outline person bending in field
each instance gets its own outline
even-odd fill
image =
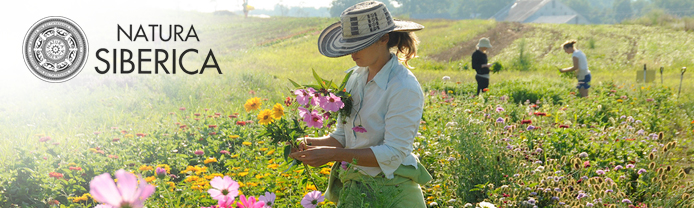
[[[485,92],[489,85],[489,81],[490,77],[489,75],[491,64],[488,63],[487,52],[492,46],[488,38],[481,38],[477,45],[477,50],[472,54],[471,59],[472,68],[476,70],[476,74],[475,78],[478,86],[476,96],[483,92]]]
[[[361,207],[351,203],[368,202],[373,206],[377,200],[393,200],[392,207],[427,207],[420,187],[432,179],[426,168],[421,164],[413,153],[413,142],[420,124],[424,103],[423,91],[417,79],[409,69],[408,61],[416,56],[418,40],[413,31],[421,30],[425,26],[412,22],[392,19],[387,7],[381,2],[365,1],[348,8],[341,14],[340,21],[329,26],[323,30],[318,40],[318,49],[321,54],[328,57],[339,57],[350,55],[357,66],[350,69],[353,73],[347,81],[346,89],[351,95],[354,103],[349,117],[338,116],[336,130],[327,136],[318,138],[306,138],[290,156],[311,166],[318,167],[329,162],[335,162],[330,173],[325,198],[336,203],[340,207]],[[347,164],[356,161],[354,166]]]
[[[559,70],[563,73],[569,72],[576,71],[575,73],[578,80],[578,84],[577,87],[582,98],[583,97],[587,97],[589,92],[591,77],[591,73],[589,69],[587,59],[585,54],[581,51],[576,48],[576,40],[570,40],[561,45],[567,54],[572,54],[573,66]]]

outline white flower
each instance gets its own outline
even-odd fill
[[[449,76],[443,76],[442,79],[443,81],[447,81],[451,79],[450,78]]]
[[[431,207],[438,206],[438,203],[436,202],[432,202],[428,205]]]
[[[453,203],[456,202],[456,199],[451,199],[447,202],[449,203]]]
[[[497,207],[493,204],[488,202],[480,202],[479,205],[481,208],[495,208]]]
[[[474,206],[470,203],[467,203],[463,206],[466,207],[471,207]]]

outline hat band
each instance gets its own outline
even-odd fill
[[[356,38],[364,36],[370,36],[381,32],[388,29],[392,29],[394,23],[392,18],[387,10],[384,6],[383,8],[374,11],[369,14],[359,13],[354,14],[344,15],[341,22],[343,30],[343,37],[346,39]]]

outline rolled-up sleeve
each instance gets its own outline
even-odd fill
[[[399,89],[392,94],[389,99],[388,108],[385,117],[385,128],[384,141],[382,145],[374,146],[370,147],[376,158],[381,169],[387,178],[394,178],[393,174],[407,156],[412,153],[414,138],[418,129],[423,110],[423,95],[421,89],[417,83],[415,86],[411,86]]]
[[[345,146],[346,141],[345,136],[344,125],[342,122],[342,115],[338,115],[337,121],[336,124],[336,130],[332,132],[329,136],[335,138],[344,148]]]

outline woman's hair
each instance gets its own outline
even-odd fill
[[[562,45],[563,48],[574,48],[574,45],[578,42],[575,40],[570,40],[568,41],[567,41],[563,44]]]
[[[417,37],[414,32],[389,32],[389,39],[387,45],[388,48],[396,51],[396,55],[400,61],[404,62],[404,65],[409,68],[412,68],[408,63],[410,59],[415,58],[417,54],[417,48],[419,41]]]

